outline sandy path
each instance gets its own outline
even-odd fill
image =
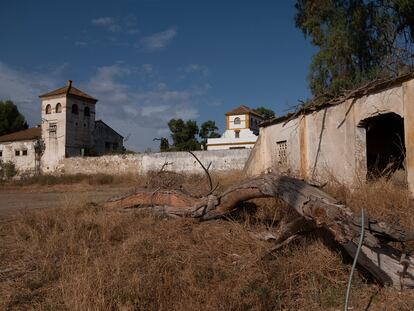
[[[122,194],[131,191],[133,187],[125,185],[104,185],[100,186],[78,185],[71,185],[69,186],[61,185],[52,187],[44,186],[40,186],[28,188],[14,187],[0,189],[0,218],[8,217],[21,211],[28,208],[46,208],[63,206],[67,206],[73,204],[78,204],[81,202],[102,202],[113,196]]]

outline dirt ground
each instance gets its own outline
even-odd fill
[[[111,197],[123,194],[131,191],[135,188],[130,185],[87,185],[79,184],[77,185],[61,185],[46,187],[48,186],[38,186],[20,187],[16,186],[0,187],[0,219],[6,219],[14,216],[25,209],[36,208],[47,208],[63,206],[67,206],[80,201],[85,202],[92,202],[99,203],[104,201]]]

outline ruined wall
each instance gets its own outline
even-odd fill
[[[130,155],[112,155],[97,157],[78,157],[66,158],[60,161],[58,168],[55,172],[59,174],[95,174],[99,173],[108,174],[128,174],[132,173],[139,174],[144,174],[150,171],[156,170],[160,170],[164,163],[171,163],[165,168],[170,171],[194,173],[203,173],[202,169],[195,159],[187,152],[167,152],[163,153],[140,154]],[[203,164],[207,166],[211,162],[211,166],[210,171],[218,171],[241,170],[244,166],[250,153],[250,149],[241,149],[239,150],[198,151],[194,152]]]
[[[410,144],[409,138],[410,128],[414,128],[413,122],[407,122],[412,118],[410,112],[414,106],[414,83],[410,81],[411,89],[406,82],[404,89],[402,85],[396,86],[383,91],[356,99],[351,99],[339,105],[334,106],[305,115],[300,116],[286,123],[282,122],[261,129],[259,140],[262,144],[257,144],[253,150],[245,170],[248,175],[256,175],[268,170],[288,170],[290,174],[314,181],[321,181],[333,178],[351,186],[365,179],[367,170],[366,159],[366,137],[365,128],[360,125],[365,119],[391,112],[403,117],[405,108],[407,159],[409,163],[414,161],[410,156],[414,152],[414,148]],[[286,142],[287,154],[287,163],[281,163],[279,153],[280,142]],[[412,177],[413,186],[414,190],[414,177]],[[408,101],[413,102],[408,106]]]

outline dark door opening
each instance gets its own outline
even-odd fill
[[[397,170],[404,169],[405,150],[404,133],[404,120],[398,115],[394,113],[388,113],[364,120],[363,125],[366,130],[367,165],[367,175],[368,179],[376,178],[382,176],[389,176]]]

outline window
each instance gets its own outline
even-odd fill
[[[72,109],[71,110],[72,114],[76,114],[77,116],[78,112],[78,107],[75,103],[73,106],[72,104]]]
[[[235,138],[240,138],[240,131],[235,131]]]
[[[49,103],[47,106],[46,104],[45,113],[47,114],[51,114],[51,106]]]
[[[1,149],[0,152],[0,157],[2,157],[3,153]]]
[[[57,103],[55,109],[56,113],[61,113],[62,111],[62,105],[59,103]]]
[[[239,125],[241,122],[240,118],[238,117],[237,116],[234,120],[234,124],[237,125]]]
[[[55,123],[49,123],[49,132],[56,132],[57,130],[57,124]]]
[[[27,150],[22,150],[22,154],[23,156],[27,156],[28,152]]]
[[[56,137],[57,129],[57,124],[55,123],[49,123],[49,133],[50,137]]]
[[[15,156],[20,156],[20,150],[15,150]]]
[[[287,141],[285,140],[283,141],[281,141],[277,142],[277,146],[278,160],[279,164],[283,165],[287,165]]]
[[[89,117],[90,115],[90,111],[89,107],[85,107],[84,112],[84,116]]]

